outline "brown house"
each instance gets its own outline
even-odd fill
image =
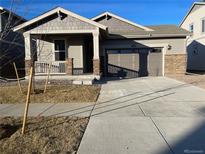
[[[14,30],[24,34],[25,42],[25,52],[26,70],[33,62],[35,67],[35,72],[38,77],[47,74],[50,63],[51,73],[54,76],[74,77],[78,75],[92,79],[97,78],[98,80],[101,76],[116,77],[128,77],[128,78],[144,76],[163,76],[167,74],[185,73],[186,69],[186,38],[189,32],[174,25],[144,26],[134,23],[123,18],[108,12],[103,13],[96,17],[89,19],[76,14],[60,7],[57,7],[14,28]]]

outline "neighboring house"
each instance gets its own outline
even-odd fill
[[[25,40],[25,55],[27,75],[30,66],[34,63],[36,75],[45,75],[48,71],[50,64],[50,72],[54,75],[82,75],[93,74],[93,78],[99,78],[101,75],[111,77],[128,77],[128,78],[144,76],[163,76],[167,74],[185,73],[186,69],[186,38],[189,32],[174,25],[148,26],[144,26],[134,23],[123,18],[108,12],[106,12],[92,19],[89,19],[76,14],[60,7],[57,7],[14,28],[14,30],[23,33]]]
[[[25,58],[24,51],[24,39],[22,34],[15,32],[13,32],[12,28],[26,21],[26,20],[14,13],[2,7],[0,7],[0,77],[7,78],[16,78],[15,71],[13,66],[13,62],[15,62],[17,67],[19,71],[18,71],[20,76],[24,76],[25,75],[24,70],[23,70],[25,66],[24,63],[24,56]]]
[[[192,35],[187,41],[187,46],[188,60],[188,64],[187,69],[190,71],[205,71],[205,2],[195,2],[190,9],[180,25],[180,27],[190,31],[191,33],[192,31]]]

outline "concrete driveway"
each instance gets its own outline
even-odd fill
[[[98,101],[91,113],[92,115],[78,151],[79,154],[123,154],[127,153],[132,154],[164,154],[175,153],[179,154],[186,153],[205,153],[205,90],[171,79],[163,77],[149,77],[147,78],[130,79],[126,80],[110,81],[103,85]]]

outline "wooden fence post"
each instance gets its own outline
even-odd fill
[[[30,100],[31,91],[32,83],[33,71],[33,67],[30,68],[30,73],[29,82],[27,94],[26,100],[26,104],[24,114],[23,123],[22,130],[22,134],[26,133],[25,132],[26,121],[27,119],[28,111]]]
[[[20,82],[18,73],[15,62],[13,62],[13,64],[15,71],[17,79],[19,89],[21,93],[23,93],[22,90]]]

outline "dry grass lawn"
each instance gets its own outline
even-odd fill
[[[183,82],[191,84],[195,86],[197,86],[205,89],[205,75],[195,74],[186,74],[188,75],[183,75],[171,76],[167,76],[169,77]]]
[[[21,135],[21,124],[22,118],[4,117],[6,118],[0,118],[0,150],[1,154],[17,154],[24,153],[29,154],[33,153],[37,154],[38,153],[47,154],[66,153],[71,154],[76,153],[85,130],[88,122],[88,118],[66,117],[44,117],[28,118],[28,124],[25,135]]]
[[[61,103],[80,102],[95,102],[100,92],[100,86],[95,85],[89,86],[85,86],[79,85],[81,86],[73,85],[63,85],[65,86],[59,85],[49,85],[46,92],[47,93],[43,93],[44,86],[36,86],[35,90],[36,91],[32,93],[31,98],[31,103]],[[18,87],[13,85],[11,86],[1,86],[0,89],[0,104],[7,103],[24,103],[26,98],[26,94],[27,88],[26,86],[23,86],[23,94],[21,94]]]

